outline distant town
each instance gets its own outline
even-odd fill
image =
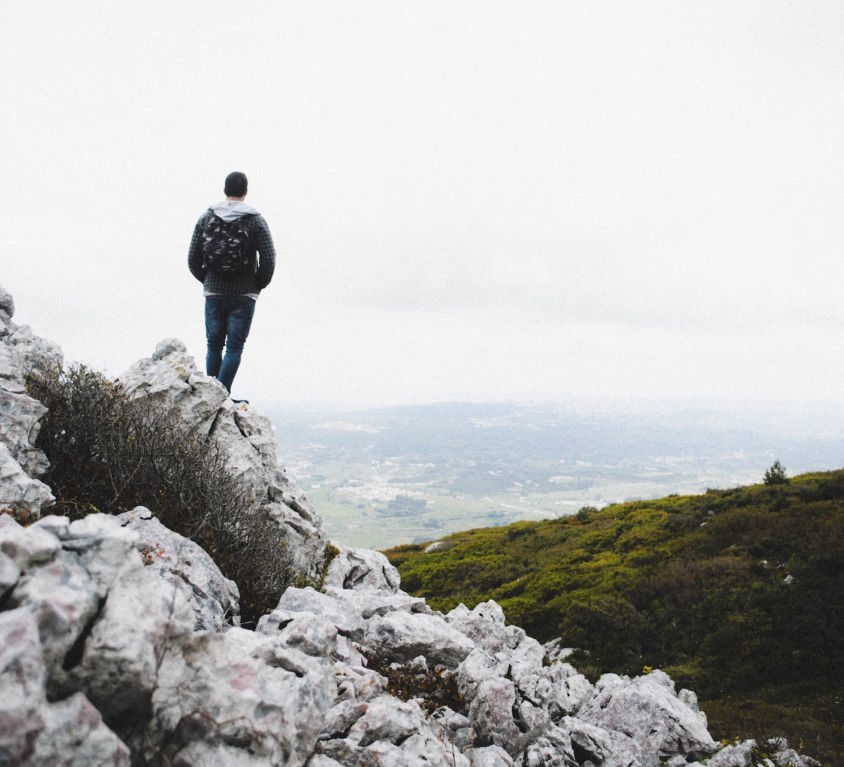
[[[306,491],[321,516],[328,536],[349,545],[382,548],[404,543],[432,540],[454,531],[571,514],[586,506],[601,507],[614,502],[655,498],[674,493],[694,493],[761,482],[765,470],[778,459],[790,473],[840,468],[844,454],[844,438],[795,429],[779,420],[737,420],[706,411],[680,411],[670,414],[589,413],[543,405],[451,403],[347,412],[281,410],[270,413],[277,432],[280,460],[293,480]]]

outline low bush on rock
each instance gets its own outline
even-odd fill
[[[43,480],[50,486],[57,500],[48,512],[76,519],[93,512],[117,514],[140,505],[148,507],[164,525],[198,543],[212,556],[223,574],[237,583],[241,598],[241,614],[248,625],[273,608],[293,576],[282,530],[258,510],[256,502],[227,470],[226,459],[213,439],[191,433],[177,413],[161,410],[146,397],[130,398],[119,384],[82,365],[41,375],[31,375],[27,382],[29,394],[48,407],[36,444],[50,459],[50,467]]]
[[[424,711],[429,715],[441,707],[446,706],[459,713],[465,713],[467,706],[458,688],[456,674],[441,666],[437,666],[433,669],[406,664],[389,663],[375,653],[360,648],[367,662],[367,667],[379,673],[388,680],[386,689],[391,694],[403,701],[417,700]]]

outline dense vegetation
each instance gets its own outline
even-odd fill
[[[48,407],[37,442],[51,462],[45,480],[57,499],[48,512],[78,518],[92,512],[117,514],[140,505],[146,506],[170,529],[193,540],[209,552],[224,575],[237,583],[240,593],[241,617],[245,626],[253,624],[264,613],[273,610],[292,577],[283,531],[261,513],[256,502],[228,471],[226,460],[213,439],[189,431],[179,413],[159,409],[147,398],[129,398],[120,385],[83,366],[28,378],[28,392]]]
[[[551,521],[465,531],[445,538],[451,549],[425,554],[425,545],[401,546],[385,552],[401,573],[403,589],[426,597],[434,608],[446,610],[463,601],[470,607],[491,597],[501,604],[509,622],[517,624],[542,641],[561,636],[565,644],[581,649],[574,664],[593,676],[605,670],[637,675],[646,667],[659,667],[671,674],[678,684],[698,691],[716,737],[786,735],[804,751],[844,765],[844,720],[840,698],[844,687],[844,471],[834,471],[699,495],[620,504]]]

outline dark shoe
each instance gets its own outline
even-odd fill
[[[232,402],[236,404],[249,404],[249,401],[245,399],[237,399],[231,398]]]

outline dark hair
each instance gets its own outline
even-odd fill
[[[248,184],[246,174],[236,171],[231,173],[227,176],[225,181],[224,192],[227,196],[236,197],[243,197],[247,192],[247,188]]]

